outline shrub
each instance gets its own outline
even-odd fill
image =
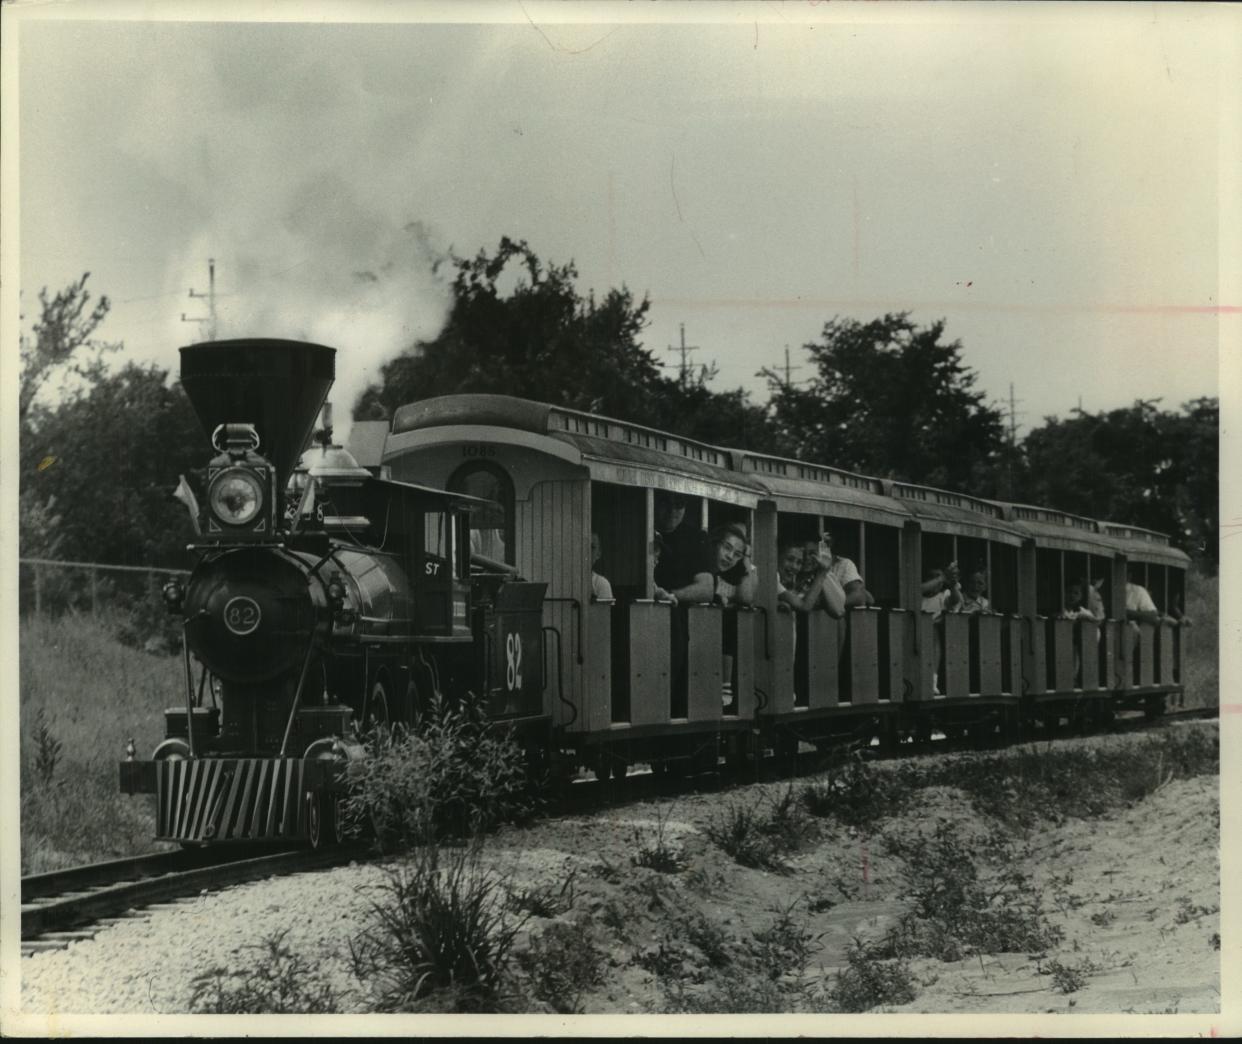
[[[1039,971],[1052,977],[1053,988],[1064,995],[1076,992],[1084,986],[1090,976],[1101,970],[1099,966],[1089,959],[1085,958],[1076,964],[1065,964],[1055,958],[1040,966]]]
[[[804,787],[801,794],[802,805],[813,815],[819,817],[831,817],[849,826],[864,826],[897,812],[907,803],[912,789],[899,767],[889,771],[876,771],[862,756],[861,752],[854,752],[844,760],[828,768],[824,779]]]
[[[761,807],[730,803],[724,812],[712,817],[704,830],[708,838],[743,866],[787,872],[789,868],[783,856],[800,848],[813,832],[809,819],[802,811],[791,784],[774,800],[766,813]]]
[[[517,962],[526,974],[532,995],[551,1006],[559,1014],[581,1013],[581,999],[584,993],[602,984],[604,977],[604,956],[591,940],[584,924],[558,922],[551,925],[533,939],[529,948],[518,955]]]
[[[903,860],[906,894],[915,905],[882,942],[876,952],[886,956],[929,956],[952,962],[970,953],[1039,951],[1057,943],[1063,931],[1047,921],[1038,891],[1019,864],[1025,853],[1017,851],[1002,833],[967,840],[952,823],[941,821],[932,835],[886,839],[889,851]]]
[[[712,817],[704,830],[708,838],[741,865],[756,868],[762,868],[783,871],[787,868],[772,837],[764,833],[760,817],[754,808],[730,803],[724,812]]]
[[[413,851],[408,859],[388,869],[380,900],[372,901],[370,913],[361,933],[350,945],[355,975],[373,986],[378,1010],[385,1012],[439,1010],[481,1012],[502,1010],[505,975],[514,940],[528,918],[509,914],[499,882],[479,865],[477,846],[446,850],[429,844]]]
[[[331,1013],[338,1011],[337,1000],[333,988],[314,974],[308,958],[292,951],[284,941],[288,928],[267,937],[259,943],[246,947],[259,955],[257,960],[243,968],[213,967],[192,979],[190,1006],[191,1012],[210,1014],[308,1014]]]
[[[117,640],[124,645],[157,655],[167,656],[179,652],[182,644],[183,628],[181,616],[170,613],[160,591],[155,586],[147,586],[141,594],[133,595],[119,593],[115,596]]]
[[[811,958],[822,949],[819,941],[822,936],[814,936],[794,916],[794,911],[801,899],[796,899],[786,907],[774,910],[776,917],[770,926],[753,934],[761,967],[768,977],[774,980],[791,975],[802,975]]]
[[[355,833],[368,821],[382,849],[395,849],[429,842],[444,836],[466,836],[504,819],[519,816],[529,811],[523,751],[508,736],[489,730],[481,701],[469,694],[459,705],[437,694],[415,730],[377,728],[367,738],[369,757],[351,766],[345,819]]]
[[[883,959],[876,950],[855,939],[847,952],[847,966],[836,973],[826,995],[835,1010],[846,1013],[864,1012],[881,1005],[892,1005],[908,1003],[916,998],[913,976],[907,962],[901,959]]]

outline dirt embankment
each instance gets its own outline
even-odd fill
[[[885,777],[901,778],[900,765],[869,766],[862,775],[759,785],[618,806],[597,813],[502,829],[487,839],[481,860],[495,873],[513,918],[528,917],[515,941],[513,968],[525,1011],[636,1014],[679,1012],[1204,1013],[1220,1011],[1218,775],[1187,772],[1161,754],[1144,796],[1087,818],[995,818],[992,809],[1023,802],[1039,751],[999,754],[1028,774],[1005,782],[1007,805],[990,805],[986,788],[962,789],[974,754],[937,759],[936,785],[896,788]],[[260,952],[251,948],[276,933],[335,989],[341,1012],[373,1011],[370,985],[355,978],[346,955],[383,875],[376,866],[354,866],[228,890],[103,929],[96,938],[23,961],[23,1006],[27,1011],[187,1013],[192,979],[214,963],[237,967]],[[827,803],[870,801],[858,826],[811,813],[804,792],[816,787]],[[1096,755],[1128,753],[1141,738],[1117,736],[1070,743],[1085,752],[1072,771],[1088,773]]]

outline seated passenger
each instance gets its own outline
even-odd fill
[[[969,575],[967,582],[962,591],[962,602],[957,611],[965,613],[991,613],[990,601],[986,596],[987,582],[986,571],[978,570]]]
[[[591,598],[593,602],[608,601],[613,601],[614,597],[610,582],[595,569],[602,555],[602,548],[600,539],[597,533],[591,532],[591,583],[592,589]]]
[[[1095,591],[1087,581],[1079,580],[1070,583],[1066,589],[1065,606],[1060,615],[1062,619],[1076,620],[1080,619],[1098,622],[1104,621],[1103,604],[1097,593],[1093,601],[1088,593]]]
[[[956,562],[950,562],[945,568],[932,568],[926,571],[922,589],[921,612],[933,614],[932,691],[934,695],[940,695],[939,682],[945,670],[944,659],[943,616],[945,612],[956,612],[963,603]]]
[[[860,574],[854,562],[847,558],[833,554],[831,533],[825,532],[818,542],[810,541],[804,547],[804,571],[814,575],[816,563],[825,567],[841,587],[845,595],[846,608],[867,606],[874,603],[874,599],[865,588]]]
[[[804,558],[802,545],[796,541],[781,546],[778,562],[777,596],[779,601],[799,612],[808,612],[821,607],[836,619],[845,615],[845,593],[837,579],[818,559],[814,559],[814,568],[807,574],[800,573]]]

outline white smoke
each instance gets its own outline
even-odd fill
[[[438,275],[438,260],[445,255],[434,248],[428,230],[421,223],[389,224],[350,199],[346,186],[337,178],[325,177],[306,187],[286,212],[267,222],[260,237],[234,231],[232,251],[215,251],[216,338],[273,337],[317,342],[336,349],[336,380],[330,393],[338,442],[347,439],[353,407],[368,384],[380,381],[382,365],[421,339],[431,339],[443,326],[452,297],[446,281]],[[189,252],[196,259],[197,285],[203,285],[203,258],[212,245],[202,241]],[[199,336],[209,335],[205,322]]]
[[[420,339],[434,338],[447,317],[452,292],[437,268],[447,253],[419,217],[423,210],[415,172],[427,143],[416,134],[401,134],[407,111],[371,90],[367,65],[323,48],[318,37],[289,27],[250,27],[227,34],[227,46],[213,34],[208,48],[179,47],[179,74],[144,93],[122,146],[142,158],[153,173],[183,190],[185,239],[177,257],[170,258],[168,291],[177,291],[189,317],[208,319],[208,258],[215,259],[215,338],[271,337],[313,341],[336,348],[336,382],[330,394],[338,436],[346,436],[353,405],[368,383],[379,381],[381,366]],[[187,324],[171,316],[166,343],[172,346],[209,338],[210,323]],[[193,287],[197,299],[185,300],[185,288]],[[204,116],[187,124],[187,113]],[[172,350],[163,359],[175,366]]]

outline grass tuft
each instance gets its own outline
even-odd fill
[[[505,976],[515,938],[528,917],[511,914],[498,881],[480,866],[478,848],[444,849],[430,845],[413,850],[406,859],[387,870],[387,878],[360,934],[349,943],[355,976],[372,987],[376,1008],[379,1012],[428,1011],[492,1012],[505,1010]]]
[[[798,850],[816,835],[812,821],[805,814],[791,784],[776,799],[763,799],[751,805],[730,803],[723,813],[713,816],[705,828],[706,836],[741,865],[784,873],[790,871],[785,856]]]

